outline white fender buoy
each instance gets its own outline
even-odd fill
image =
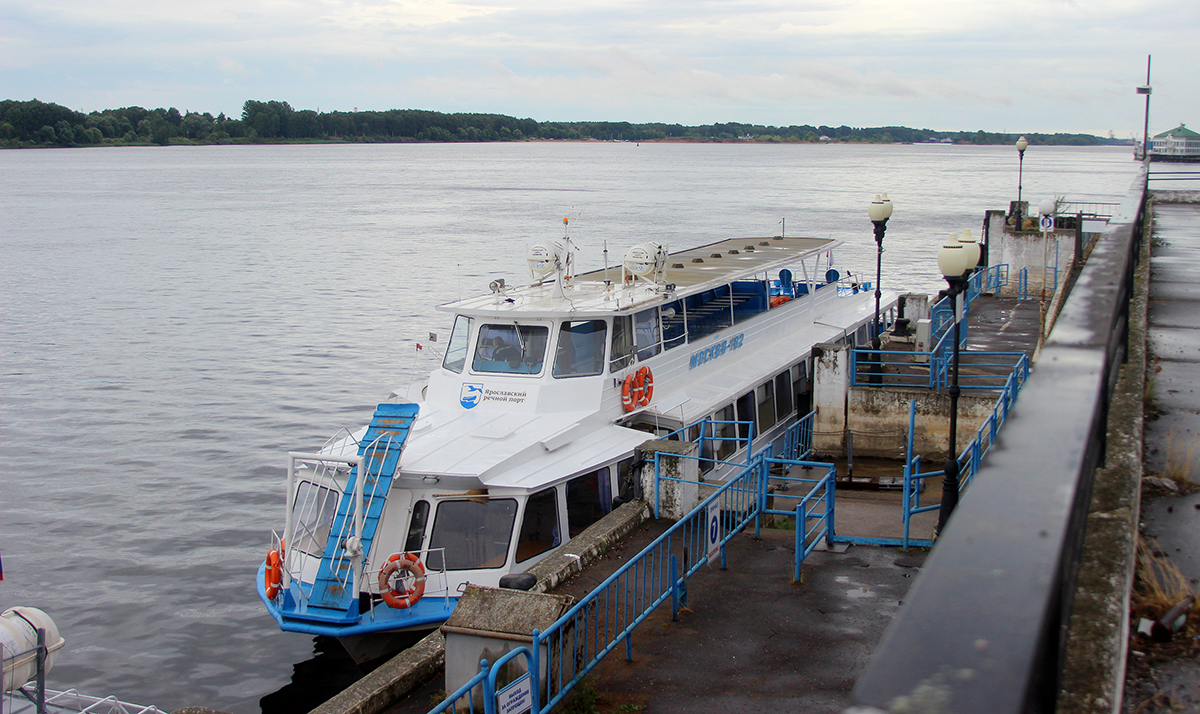
[[[13,607],[0,614],[0,649],[3,653],[3,685],[5,691],[14,691],[35,678],[37,674],[37,630],[42,629],[46,631],[45,642],[48,651],[44,671],[49,672],[65,642],[52,619],[42,610],[31,607]]]

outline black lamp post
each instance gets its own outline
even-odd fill
[[[877,274],[875,284],[875,302],[874,325],[872,343],[873,349],[879,350],[881,346],[880,330],[881,272],[881,258],[883,250],[882,245],[888,219],[892,213],[893,207],[885,192],[876,196],[869,206],[869,217],[874,226],[874,235],[877,246]]]
[[[1023,219],[1021,199],[1023,179],[1023,157],[1028,144],[1025,136],[1021,136],[1017,141],[1015,145],[1019,153],[1019,165],[1018,198],[1016,212],[1016,224],[1014,229],[1020,232]]]
[[[950,375],[951,383],[948,391],[950,396],[949,453],[944,469],[941,503],[937,528],[937,534],[942,534],[958,502],[959,484],[959,472],[957,442],[957,413],[960,390],[958,381],[960,348],[961,296],[966,290],[970,273],[979,261],[979,244],[961,242],[956,234],[951,234],[947,242],[938,252],[938,265],[949,286],[948,292],[954,311],[952,341],[953,352]]]

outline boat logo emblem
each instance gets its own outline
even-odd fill
[[[483,393],[483,384],[479,383],[463,383],[460,395],[460,403],[465,409],[470,409],[478,405],[482,399]]]

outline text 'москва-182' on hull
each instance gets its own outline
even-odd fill
[[[368,643],[383,633],[434,628],[449,616],[465,583],[496,587],[503,575],[524,572],[636,493],[635,450],[645,442],[712,417],[713,437],[729,437],[752,422],[755,449],[780,438],[786,428],[809,411],[812,345],[843,341],[865,344],[874,312],[871,291],[842,278],[831,263],[835,240],[785,237],[726,240],[672,254],[663,244],[647,243],[629,248],[620,267],[576,275],[570,238],[532,245],[526,253],[534,283],[516,288],[494,280],[489,294],[440,306],[454,320],[441,367],[379,407],[367,427],[337,435],[315,453],[289,453],[286,520],[259,572],[257,591],[283,630],[339,637],[360,660],[377,654]],[[720,481],[738,450],[735,439],[704,441],[701,468],[704,480]]]

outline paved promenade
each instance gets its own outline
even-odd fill
[[[1200,204],[1156,205],[1154,210],[1155,230],[1152,251],[1149,313],[1150,371],[1152,404],[1159,416],[1146,424],[1146,464],[1148,473],[1189,472],[1194,480],[1200,480],[1200,454],[1196,453],[1200,432]],[[1200,578],[1200,567],[1191,577]],[[1200,565],[1200,553],[1192,554]]]
[[[1145,422],[1145,475],[1164,475],[1200,481],[1200,288],[1200,203],[1155,205],[1154,211],[1155,229],[1152,250],[1148,332],[1150,363],[1147,380],[1154,417]],[[1144,534],[1158,542],[1161,552],[1194,583],[1200,580],[1200,492],[1189,495],[1153,499],[1142,503]],[[1200,711],[1200,664],[1194,644],[1191,652],[1172,661],[1160,662],[1127,686],[1124,712],[1137,710],[1145,714],[1170,711]]]
[[[841,552],[816,551],[807,559],[802,582],[792,582],[794,531],[764,529],[762,540],[754,540],[752,530],[731,540],[727,550],[727,571],[715,566],[702,570],[690,580],[687,607],[673,623],[669,600],[633,633],[633,662],[625,662],[623,646],[616,648],[588,678],[601,700],[599,711],[682,712],[839,712],[849,705],[849,691],[923,563],[925,552],[857,546],[837,546]],[[616,549],[557,592],[582,597],[672,524],[650,520]],[[422,714],[444,685],[439,678],[387,712],[391,714]]]

